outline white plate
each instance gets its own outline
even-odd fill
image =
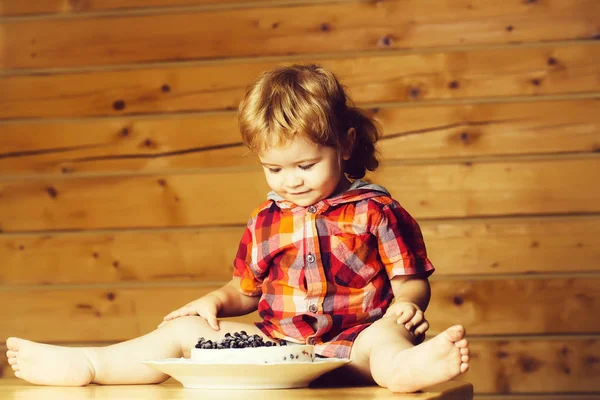
[[[143,362],[149,365],[181,382],[185,388],[218,389],[277,389],[306,387],[312,381],[325,373],[340,367],[349,362],[349,359],[319,358],[312,362],[277,363],[265,364],[204,364],[183,358],[173,358],[161,360]]]

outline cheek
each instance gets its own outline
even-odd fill
[[[277,183],[277,179],[276,175],[274,175],[268,172],[265,172],[265,176],[268,186],[272,189],[273,189],[277,188],[278,184]]]

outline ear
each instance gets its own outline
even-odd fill
[[[355,128],[351,127],[347,132],[346,137],[343,142],[342,145],[342,159],[347,161],[348,160],[349,160],[352,154],[353,149],[356,138],[356,132]]]

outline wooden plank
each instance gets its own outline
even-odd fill
[[[432,280],[432,302],[427,312],[432,334],[458,322],[464,325],[470,335],[512,335],[540,334],[597,333],[600,328],[599,319],[588,317],[600,312],[600,278],[587,276],[567,278],[472,280]],[[0,316],[0,337],[21,336],[33,340],[50,342],[89,341],[119,341],[138,336],[155,328],[167,313],[203,295],[218,286],[193,287],[180,285],[163,286],[157,287],[107,287],[100,289],[93,287],[68,289],[52,288],[16,288],[0,291],[0,301],[4,311]],[[244,322],[256,321],[257,315],[251,314],[237,319]]]
[[[598,400],[598,393],[591,394],[557,394],[527,395],[529,394],[521,395],[498,395],[494,394],[486,395],[475,395],[473,400]]]
[[[600,277],[580,277],[569,275],[569,278],[521,279],[459,280],[441,280],[432,282],[432,300],[428,312],[428,319],[436,329],[458,323],[462,323],[471,334],[480,335],[511,334],[528,334],[597,333],[599,329],[598,323],[590,318],[586,310],[600,309]],[[560,325],[572,325],[567,328]],[[569,270],[569,266],[565,266],[565,270]]]
[[[165,7],[188,6],[230,4],[256,3],[254,0],[143,0],[72,0],[68,1],[64,0],[37,0],[33,1],[11,0],[0,0],[0,16],[17,16],[41,14],[77,14],[101,11],[116,11],[142,9],[156,7],[167,8]]]
[[[63,117],[175,112],[179,111],[236,109],[245,92],[245,87],[263,71],[277,66],[301,62],[317,62],[332,70],[350,90],[352,97],[357,104],[408,101],[470,99],[493,97],[582,93],[598,92],[597,67],[600,62],[600,46],[596,43],[573,43],[568,45],[451,51],[442,51],[433,53],[364,55],[341,58],[306,58],[292,61],[241,61],[194,65],[52,74],[0,76],[0,87],[4,88],[0,100],[0,118]]]
[[[254,156],[245,156],[247,149],[241,142],[237,126],[237,115],[227,114],[154,118],[117,118],[92,120],[44,121],[33,123],[16,122],[0,125],[2,144],[0,155],[0,170],[4,174],[66,174],[135,171],[165,172],[169,170],[186,170],[202,168],[250,166],[258,163]],[[600,150],[600,114],[595,112],[600,106],[599,99],[478,104],[408,107],[392,107],[367,110],[382,126],[384,136],[379,145],[382,159],[386,161],[436,159],[524,154],[554,154],[593,152]]]
[[[233,259],[244,228],[240,226],[205,229],[152,231],[127,231],[80,233],[6,234],[0,235],[0,259],[4,261],[0,276],[0,285],[105,284],[123,282],[210,281],[227,281],[231,276]],[[589,216],[584,218],[577,217],[447,221],[425,221],[420,224],[430,257],[437,269],[434,279],[444,276],[553,273],[564,272],[567,265],[570,272],[600,272],[600,216]]]
[[[0,228],[3,232],[78,229],[149,227],[170,227],[245,224],[253,208],[264,200],[268,191],[263,172],[257,169],[206,173],[142,176],[121,176],[58,178],[0,181]],[[598,212],[600,208],[600,191],[589,183],[595,181],[600,162],[597,158],[514,161],[420,165],[388,165],[370,176],[374,181],[386,187],[416,219],[541,214]],[[241,192],[244,196],[243,203],[237,197]]]
[[[0,397],[5,398],[17,398],[21,400],[91,398],[99,400],[107,400],[127,398],[133,399],[178,400],[187,400],[191,398],[240,400],[302,400],[307,399],[348,400],[374,398],[381,400],[469,400],[473,398],[473,390],[472,385],[458,381],[450,381],[424,388],[422,392],[407,394],[397,394],[379,386],[331,387],[314,387],[290,389],[255,390],[205,390],[201,389],[187,390],[182,388],[181,384],[173,379],[158,385],[91,385],[81,388],[74,388],[33,386],[16,379],[5,379],[0,382]]]
[[[544,4],[515,2],[507,4],[479,1],[470,8],[461,3],[437,1],[433,14],[431,5],[415,0],[391,0],[384,2],[355,2],[324,4],[283,5],[266,8],[242,9],[150,15],[9,21],[2,24],[3,35],[1,44],[6,50],[0,54],[0,64],[9,69],[69,67],[223,58],[247,56],[278,56],[295,54],[385,50],[442,46],[497,44],[583,39],[591,39],[597,35],[596,22],[600,14],[595,0],[548,0]]]
[[[458,379],[474,384],[475,393],[481,394],[568,393],[600,392],[600,342],[597,337],[584,339],[572,338],[547,339],[538,337],[520,340],[482,341],[470,340],[471,358],[469,371]]]
[[[473,384],[476,394],[483,396],[487,394],[496,394],[559,393],[587,393],[600,391],[600,370],[597,365],[600,354],[600,345],[597,337],[588,338],[566,337],[558,339],[539,336],[525,339],[488,340],[475,338],[470,339],[471,358],[469,371],[457,380]],[[12,371],[6,362],[6,358],[2,357],[1,361],[0,372],[4,369],[4,378],[14,377]],[[73,346],[100,345],[96,343],[61,343],[61,345]],[[4,354],[6,347],[0,344],[0,351]],[[513,400],[522,400],[527,398],[516,396]],[[538,400],[537,396],[531,400]]]

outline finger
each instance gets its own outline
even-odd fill
[[[416,327],[414,332],[416,336],[417,335],[421,335],[425,333],[429,328],[429,324],[426,320]]]
[[[409,321],[410,321],[414,314],[414,313],[412,310],[408,309],[404,309],[401,313],[401,314],[397,320],[398,323],[401,324],[405,324]]]
[[[176,311],[175,312],[175,317],[180,317],[194,315],[198,315],[198,313],[195,309],[191,308],[183,308]]]
[[[424,315],[422,311],[419,310],[418,309],[410,320],[411,321],[406,324],[406,330],[411,330],[415,327],[419,326],[422,322],[424,319]]]
[[[219,322],[216,317],[217,316],[211,315],[207,317],[209,318],[205,318],[212,329],[217,331],[220,330]]]

